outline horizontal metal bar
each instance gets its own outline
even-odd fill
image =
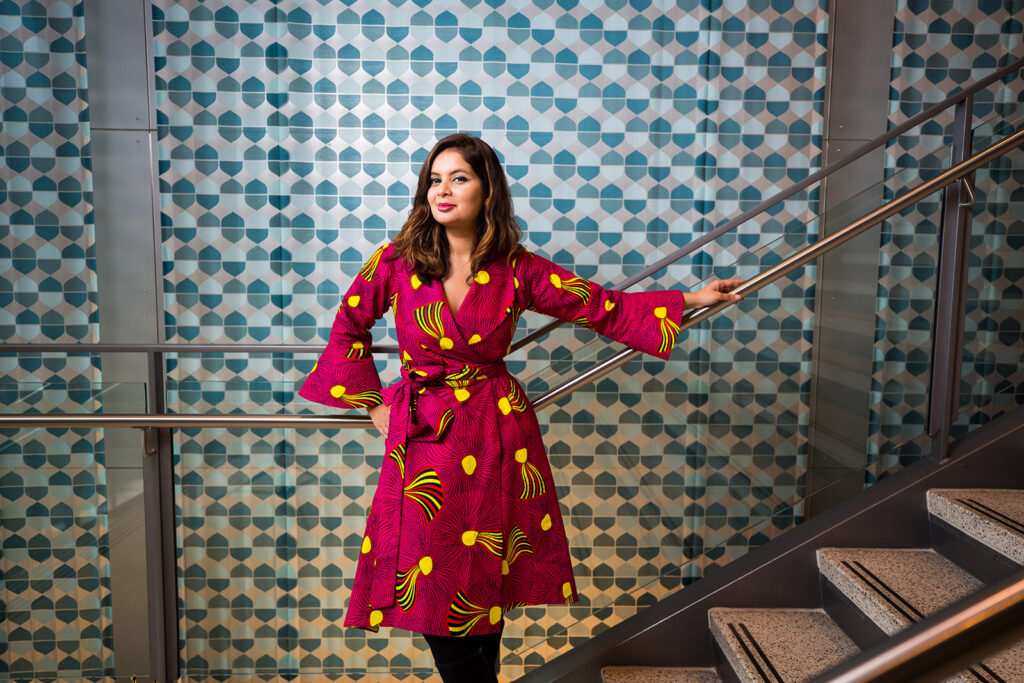
[[[326,416],[320,415],[257,415],[241,414],[237,415],[171,414],[102,414],[0,415],[0,429],[9,428],[149,428],[158,427],[187,428],[306,428],[310,429],[345,428],[368,428],[374,426],[369,416],[347,415]]]
[[[881,683],[926,680],[939,680],[979,661],[988,655],[1001,650],[1024,637],[1024,572],[1019,572],[1007,580],[982,590],[963,601],[911,627],[875,648],[814,679],[814,683]]]
[[[2,343],[0,347],[0,353],[152,353],[156,352],[189,354],[198,353],[292,354],[298,353],[321,354],[325,347],[319,344],[225,344],[161,343],[139,344],[107,343],[84,344],[66,343]],[[370,352],[398,354],[398,345],[376,345],[371,347]]]
[[[774,266],[749,279],[732,292],[743,296],[752,294],[917,202],[974,171],[985,164],[1024,143],[1024,129],[917,186],[906,193]],[[305,418],[283,415],[250,416],[212,415],[100,415],[54,416],[47,415],[0,416],[0,427],[47,426],[51,427],[74,426],[145,427],[156,426],[235,427],[256,426],[323,428],[328,427],[370,427],[373,422],[367,417],[350,416]],[[640,353],[626,349],[534,399],[535,408],[543,408],[579,387],[609,373]],[[691,328],[729,306],[733,302],[722,302],[713,306],[695,309],[684,313],[680,331]]]
[[[582,386],[617,369],[641,352],[629,349],[624,349],[602,362],[586,370],[538,397],[531,402],[535,409],[542,409]]]

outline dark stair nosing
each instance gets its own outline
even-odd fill
[[[932,548],[986,584],[994,583],[1008,577],[1020,569],[1020,565],[1013,560],[968,534],[961,529],[934,515],[930,515],[930,531]]]
[[[862,651],[866,650],[888,638],[889,636],[824,575],[819,575],[822,605],[826,613],[840,628]]]

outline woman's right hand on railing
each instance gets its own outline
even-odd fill
[[[368,409],[369,415],[374,425],[385,439],[388,437],[388,427],[390,420],[390,407],[383,404],[379,404]]]

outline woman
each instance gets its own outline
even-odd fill
[[[505,175],[493,150],[478,138],[457,134],[438,141],[423,165],[410,214],[394,242],[378,249],[361,270],[345,296],[335,318],[328,346],[299,392],[306,399],[341,408],[365,407],[384,438],[386,457],[368,519],[345,624],[375,631],[382,625],[403,628],[424,634],[444,681],[494,681],[504,612],[516,606],[576,602],[577,594],[555,490],[535,414],[519,384],[509,374],[503,362],[522,310],[531,309],[585,326],[636,349],[666,358],[675,342],[684,306],[705,306],[739,297],[729,293],[741,280],[719,280],[692,294],[670,291],[627,294],[603,289],[522,248]],[[395,317],[402,364],[402,380],[383,390],[369,352],[371,326],[390,306]]]

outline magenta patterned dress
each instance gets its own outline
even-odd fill
[[[625,293],[603,289],[525,250],[511,263],[497,258],[478,272],[458,312],[451,312],[439,281],[422,282],[403,258],[394,258],[393,247],[385,244],[372,255],[344,296],[326,349],[299,392],[303,398],[338,408],[362,408],[386,402],[392,409],[384,463],[366,526],[345,625],[376,631],[382,625],[435,635],[478,635],[500,631],[504,613],[516,606],[576,602],[577,594],[553,480],[533,408],[503,362],[521,312],[529,309],[582,325],[634,348],[666,358],[676,340],[684,305],[681,291]],[[370,329],[390,306],[396,320],[403,379],[383,390],[370,353]]]

